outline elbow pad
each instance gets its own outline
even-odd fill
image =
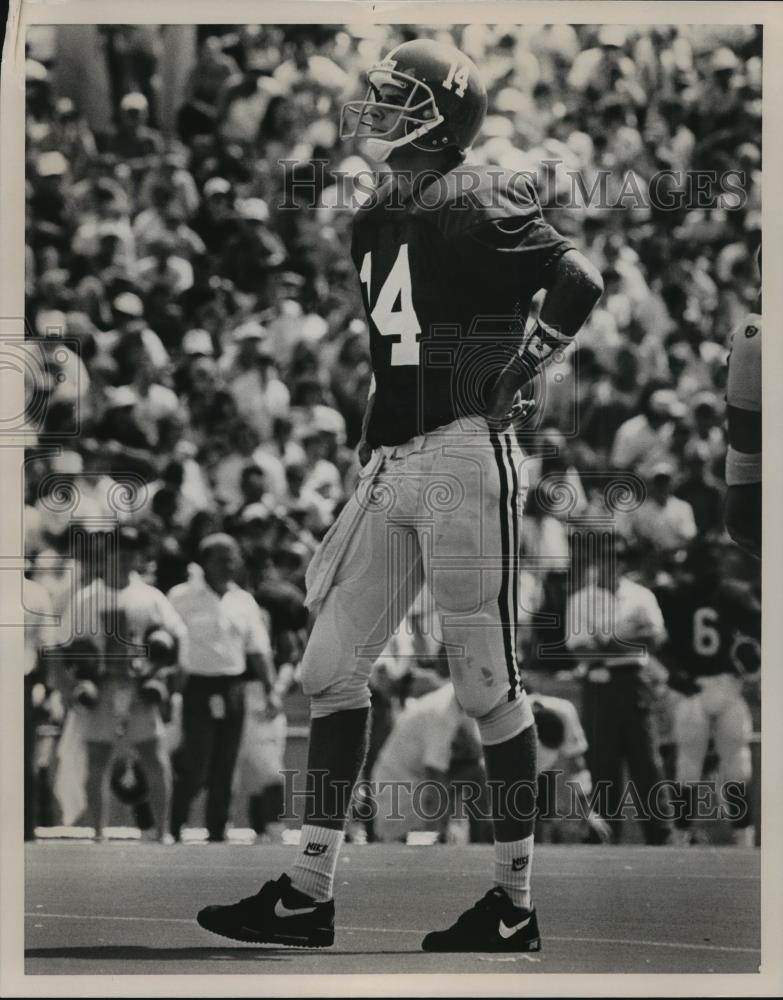
[[[564,350],[572,341],[574,337],[565,335],[556,329],[545,324],[539,320],[531,334],[526,338],[519,355],[523,367],[531,377],[534,373],[543,368],[552,360],[558,352]]]

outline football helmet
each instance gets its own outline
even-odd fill
[[[422,39],[402,43],[367,72],[368,90],[363,100],[347,102],[343,107],[340,124],[340,138],[364,138],[367,151],[376,161],[385,161],[393,150],[412,143],[416,148],[433,152],[452,147],[464,151],[472,144],[483,122],[487,108],[487,93],[477,68],[470,58],[451,45]]]

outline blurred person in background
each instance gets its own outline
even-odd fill
[[[755,311],[750,313],[732,336],[726,395],[728,447],[726,462],[727,493],[725,515],[726,528],[737,544],[757,558],[761,557],[761,447],[762,443],[761,422],[761,353],[762,327],[759,294]],[[759,280],[761,276],[761,245],[756,258]]]
[[[144,94],[137,92],[124,94],[119,103],[119,115],[116,129],[109,139],[107,151],[115,155],[129,166],[135,182],[140,182],[144,173],[155,166],[163,152],[163,143],[160,133],[148,125],[149,117],[149,103]]]
[[[375,837],[382,841],[404,840],[410,831],[430,831],[445,837],[451,815],[451,782],[458,778],[477,781],[482,787],[486,779],[481,765],[482,747],[476,723],[465,714],[458,703],[453,685],[447,682],[429,693],[410,700],[396,721],[378,756],[371,773],[371,780],[376,791]]]
[[[245,684],[249,678],[261,683],[266,697],[265,714],[272,720],[282,707],[277,691],[269,636],[254,598],[234,582],[242,566],[238,543],[229,535],[218,533],[204,537],[199,546],[199,565],[192,565],[190,579],[170,590],[169,599],[189,629],[191,653],[185,668],[185,683],[182,694],[182,741],[175,757],[175,778],[170,830],[179,841],[194,798],[203,788],[207,788],[206,823],[210,843],[224,841],[231,800],[232,780],[239,750],[245,712]]]
[[[638,414],[628,419],[617,429],[612,446],[610,460],[612,467],[619,469],[634,469],[641,465],[665,460],[668,456],[672,438],[674,419],[685,414],[685,409],[673,391],[650,385],[640,401]]]
[[[577,815],[583,817],[588,842],[607,843],[612,839],[611,828],[605,820],[587,805],[592,789],[592,778],[585,759],[588,748],[586,737],[575,705],[568,699],[531,691],[531,699],[538,735],[538,781],[536,838],[542,841],[560,842],[569,839],[568,829],[561,820],[573,820]],[[526,687],[531,688],[529,672],[526,676]]]
[[[692,509],[698,535],[722,531],[723,508],[725,489],[712,471],[711,464],[712,460],[709,447],[703,441],[693,440],[686,445],[682,474],[679,478],[674,490],[675,497],[688,503]]]
[[[615,843],[621,838],[624,796],[623,771],[625,765],[644,809],[639,818],[647,845],[666,844],[671,834],[669,822],[650,808],[650,793],[663,774],[652,718],[652,693],[647,666],[649,651],[657,649],[666,638],[664,619],[653,591],[628,576],[630,551],[613,534],[592,548],[578,535],[574,536],[573,555],[576,578],[582,577],[568,601],[566,646],[583,663],[583,721],[588,743],[587,760],[594,783],[604,783],[605,797],[597,803],[597,811],[609,823]]]
[[[98,841],[103,835],[106,788],[110,763],[119,749],[131,745],[148,781],[156,835],[163,842],[168,834],[171,783],[169,758],[165,748],[163,718],[182,657],[186,657],[187,627],[163,594],[143,581],[139,573],[145,561],[146,538],[135,527],[123,526],[103,536],[103,544],[83,550],[88,578],[74,595],[62,623],[64,642],[58,642],[57,655],[70,677],[71,722],[78,739],[86,743],[86,806]],[[61,761],[61,765],[79,770],[79,761]]]
[[[702,779],[709,743],[712,739],[719,761],[717,774],[722,786],[727,782],[735,782],[734,805],[741,801],[742,809],[732,819],[734,843],[752,847],[754,835],[748,792],[751,773],[750,739],[752,732],[751,714],[744,696],[745,683],[757,683],[760,665],[761,605],[749,584],[727,573],[726,545],[719,536],[704,536],[691,545],[686,566],[668,583],[656,588],[669,638],[659,654],[669,669],[669,685],[682,696],[674,708],[674,738],[680,802],[675,821],[681,842],[689,844],[695,810],[695,784]]]
[[[22,602],[24,611],[24,840],[32,840],[37,822],[37,808],[38,794],[35,758],[36,748],[36,728],[38,720],[45,711],[45,704],[50,699],[52,682],[41,655],[53,630],[54,622],[52,600],[40,582],[25,576],[23,580]]]
[[[671,462],[666,461],[652,465],[647,476],[648,494],[639,507],[618,517],[618,527],[632,546],[651,544],[663,552],[667,552],[673,557],[682,552],[698,533],[693,509],[689,503],[672,494],[675,465]]]

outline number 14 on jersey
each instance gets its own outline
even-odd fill
[[[397,257],[379,293],[374,307],[370,297],[372,266],[371,251],[365,254],[360,272],[360,282],[366,285],[368,306],[372,320],[380,335],[400,338],[391,347],[391,366],[419,365],[419,337],[421,329],[413,304],[411,278],[407,243],[400,245]]]

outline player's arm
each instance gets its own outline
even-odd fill
[[[366,436],[375,400],[375,379],[373,374],[370,385],[369,393],[362,424],[361,438],[357,446],[357,454],[359,461],[362,466],[366,465],[372,453],[372,448],[367,442]]]
[[[762,447],[760,357],[760,328],[758,324],[748,322],[734,333],[728,367],[727,390],[727,426],[728,448],[726,463],[727,492],[724,512],[726,528],[734,541],[746,551],[760,559],[761,551],[761,451]]]
[[[603,281],[597,269],[576,249],[569,249],[555,260],[548,269],[544,285],[546,296],[536,325],[499,376],[494,389],[494,402],[487,415],[490,421],[507,422],[517,391],[524,390],[556,352],[568,345],[584,323],[603,292]]]
[[[727,432],[729,448],[726,471],[727,489],[724,513],[726,529],[736,544],[757,558],[761,556],[761,521],[762,517],[761,480],[761,412],[744,409],[728,404],[727,409]]]

